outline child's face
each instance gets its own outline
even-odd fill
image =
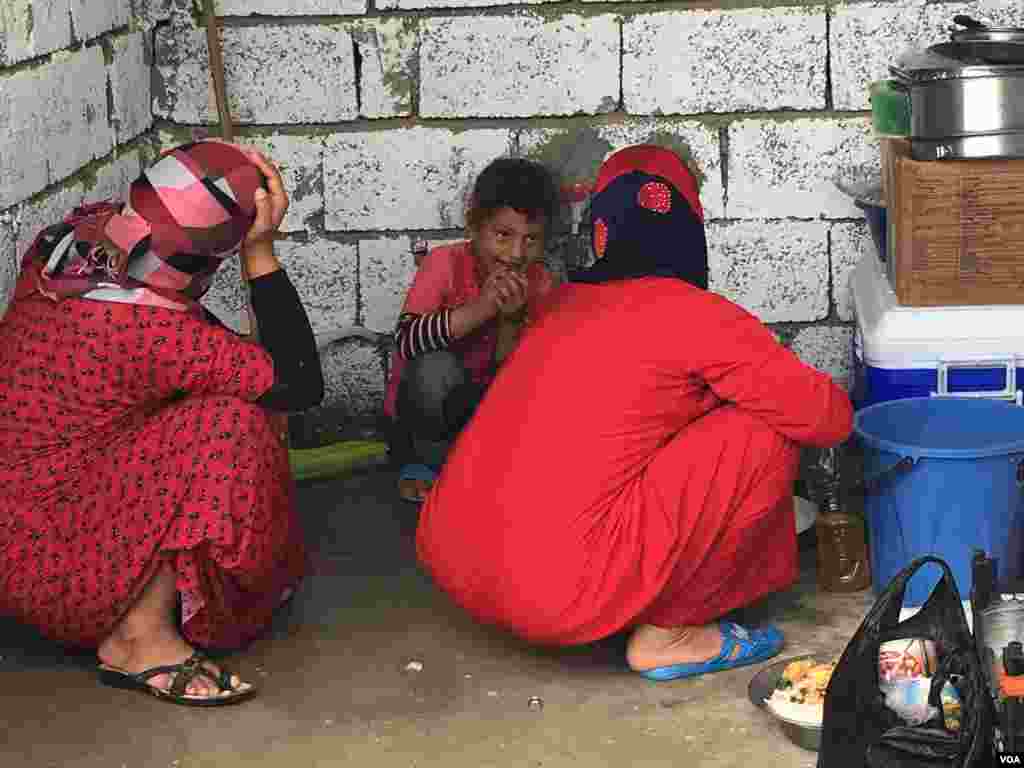
[[[472,233],[474,248],[485,276],[490,274],[496,269],[507,269],[514,272],[524,273],[528,265],[542,256],[544,239],[544,220],[540,215],[531,221],[526,215],[506,206],[498,210],[489,217]]]

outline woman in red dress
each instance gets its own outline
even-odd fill
[[[303,538],[292,505],[292,484],[287,451],[273,425],[273,412],[307,408],[322,398],[323,384],[313,334],[294,289],[275,257],[272,241],[289,203],[277,170],[259,155],[221,142],[203,142],[171,150],[132,184],[128,205],[103,203],[78,209],[63,222],[43,231],[25,257],[14,300],[0,322],[0,485],[5,489],[0,521],[0,613],[11,615],[66,645],[97,649],[102,683],[152,693],[178,703],[201,705],[236,702],[252,695],[256,688],[208,662],[195,646],[228,649],[254,639],[304,572]],[[245,340],[223,327],[198,304],[221,261],[239,249],[248,273],[262,345]]]
[[[749,312],[707,290],[708,270],[702,211],[694,178],[676,155],[658,147],[640,146],[620,150],[602,165],[592,202],[594,266],[552,293],[534,317],[455,446],[421,512],[418,554],[441,588],[480,621],[502,627],[538,644],[579,645],[631,628],[627,659],[633,669],[654,680],[676,679],[760,661],[780,652],[784,638],[775,626],[750,630],[721,619],[726,613],[791,584],[798,573],[793,492],[800,443],[828,446],[843,441],[851,431],[852,411],[848,396],[826,375],[804,364]]]

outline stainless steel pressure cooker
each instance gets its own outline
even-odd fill
[[[1024,28],[989,27],[964,16],[955,16],[950,41],[904,54],[890,70],[898,86],[907,91],[910,103],[912,155],[915,159],[926,160],[961,158],[1024,158]]]

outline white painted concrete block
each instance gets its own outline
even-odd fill
[[[324,407],[341,407],[352,417],[360,419],[373,417],[380,409],[383,402],[385,386],[385,365],[382,354],[375,345],[361,340],[349,339],[332,344],[321,352],[321,361],[325,382]]]
[[[873,137],[869,117],[843,119],[750,120],[734,122],[729,128],[728,189],[727,213],[730,218],[822,217],[833,218],[860,217],[861,213],[849,198],[834,185],[833,178],[840,172],[869,167],[880,168],[877,140]]]
[[[356,249],[354,245],[341,244],[326,240],[314,240],[308,243],[278,242],[274,246],[282,264],[296,288],[315,334],[355,323],[356,307]],[[226,325],[236,331],[248,332],[247,301],[240,274],[238,257],[226,261],[218,271],[213,286],[201,302]]]
[[[40,148],[45,148],[44,154],[50,167],[50,183],[63,179],[90,161],[104,156],[114,147],[114,135],[109,123],[106,88],[106,71],[102,51],[97,47],[90,47],[71,54],[57,54],[49,65],[42,70],[40,77],[44,95],[42,118],[45,122],[45,133],[34,137],[33,150],[38,153]]]
[[[326,15],[355,15],[364,14],[367,9],[367,0],[217,0],[215,7],[219,15],[232,16],[258,15],[279,16]]]
[[[626,111],[635,114],[683,114],[784,109],[819,109],[825,107],[826,26],[824,5],[807,7],[677,11],[650,13],[639,12],[624,21],[622,76]]]
[[[16,251],[15,238],[12,223],[8,217],[0,217],[0,319],[1,321],[11,301],[19,272],[20,260]]]
[[[717,129],[696,121],[666,118],[652,119],[639,118],[606,125],[586,125],[575,128],[546,128],[524,129],[518,135],[519,152],[543,163],[571,182],[581,180],[594,181],[601,163],[612,151],[635,144],[651,143],[672,148],[689,163],[701,179],[701,200],[706,220],[723,217],[725,212],[722,180],[720,144]]]
[[[350,120],[356,117],[355,71],[352,40],[348,32],[335,27],[314,25],[264,26],[226,28],[223,33],[223,53],[227,92],[233,119],[239,123],[271,124],[294,123],[326,123]],[[218,119],[210,78],[205,32],[173,25],[158,31],[156,49],[157,74],[153,114],[181,123],[214,123]]]
[[[215,275],[214,281],[206,295],[202,298],[201,303],[229,328],[239,333],[247,333],[249,328],[248,323],[246,294],[242,286],[239,258],[232,258],[225,261]]]
[[[38,134],[44,130],[42,107],[43,95],[40,91],[40,82],[45,74],[42,70],[21,71],[14,75],[0,80],[0,210],[27,198],[46,187],[50,180],[49,168],[45,154],[38,151]]]
[[[360,263],[359,271],[362,311],[361,324],[370,330],[380,333],[390,334],[394,331],[406,293],[416,272],[416,267],[411,249],[411,243],[408,237],[361,240],[359,244]]]
[[[975,2],[965,3],[968,13],[983,22],[995,26],[1019,27],[1024,26],[1024,5],[1017,0],[979,0]]]
[[[851,322],[854,318],[853,300],[849,282],[854,268],[864,258],[878,258],[877,249],[865,222],[838,222],[831,225],[830,234],[830,257],[833,300],[840,320]]]
[[[818,321],[827,317],[829,310],[827,224],[823,222],[779,222],[750,221],[710,224],[707,229],[711,289],[746,308],[766,323],[781,322]]]
[[[310,219],[321,214],[324,208],[322,169],[323,157],[323,139],[318,136],[275,134],[260,139],[246,138],[243,143],[256,147],[268,157],[280,170],[290,201],[289,208],[281,227],[284,232],[304,231],[308,228]]]
[[[136,32],[112,41],[113,61],[109,69],[113,111],[111,118],[117,143],[123,143],[129,141],[152,127],[151,88],[151,62],[146,50],[146,32]]]
[[[130,21],[132,15],[131,0],[71,0],[70,8],[74,35],[80,41],[88,41],[114,29],[127,25]]]
[[[0,79],[0,210],[25,199],[51,184],[65,178],[92,160],[106,155],[113,146],[113,132],[108,122],[106,88],[106,70],[100,48],[91,46],[73,53],[58,52],[50,63]]]
[[[362,21],[351,26],[350,31],[361,55],[361,96],[360,115],[369,118],[380,118],[412,115],[413,95],[417,86],[415,74],[418,39],[418,29],[415,20],[409,18]]]
[[[325,142],[324,176],[325,222],[329,230],[394,230],[463,227],[466,197],[477,174],[492,160],[510,152],[511,133],[504,129],[483,129],[458,132],[441,128],[415,127],[362,133],[342,133],[328,137]]]
[[[838,5],[833,9],[830,30],[830,59],[834,107],[841,110],[861,110],[869,108],[868,86],[872,81],[887,78],[890,66],[900,54],[909,49],[922,49],[949,39],[948,29],[955,15],[965,13],[994,25],[1019,26],[1024,22],[1024,6],[1017,0],[991,0],[967,3],[926,3],[922,0],[901,1],[895,2],[854,3]]]
[[[922,48],[948,37],[944,30],[955,12],[946,10],[949,6],[926,6],[923,0],[909,2],[874,2],[835,6],[832,12],[830,61],[834,104],[836,109],[857,110],[869,108],[868,86],[871,81],[888,77],[888,68],[903,51],[909,48]],[[931,12],[932,8],[942,11],[941,15]]]
[[[139,150],[131,150],[101,167],[97,172],[94,186],[85,193],[84,202],[93,202],[110,199],[122,201],[126,201],[131,183],[138,178],[141,172],[141,158]]]
[[[132,0],[134,23],[134,28],[142,30],[150,30],[159,22],[166,21],[171,18],[172,0]]]
[[[619,23],[613,15],[583,17],[572,13],[550,21],[529,13],[516,16],[434,18],[423,21],[420,58],[421,88],[420,115],[427,117],[512,116],[568,115],[579,113],[604,113],[616,110],[619,99]]]
[[[818,326],[805,328],[798,332],[790,347],[804,362],[832,376],[837,383],[844,387],[849,386],[849,361],[852,330],[849,326]]]
[[[3,0],[0,4],[0,65],[9,65],[40,56],[68,46],[71,41],[71,30],[69,10],[71,0]]]
[[[357,252],[356,245],[339,243],[324,239],[314,239],[307,243],[280,242],[275,245],[280,261],[294,284],[309,318],[314,333],[324,333],[354,324],[356,317]]]

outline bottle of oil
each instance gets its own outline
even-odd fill
[[[871,585],[870,565],[867,548],[865,526],[862,518],[843,509],[841,501],[840,484],[835,453],[831,450],[824,455],[819,467],[819,497],[821,501],[821,511],[816,522],[817,546],[817,577],[819,586],[825,591],[836,592],[853,592],[865,589]]]

